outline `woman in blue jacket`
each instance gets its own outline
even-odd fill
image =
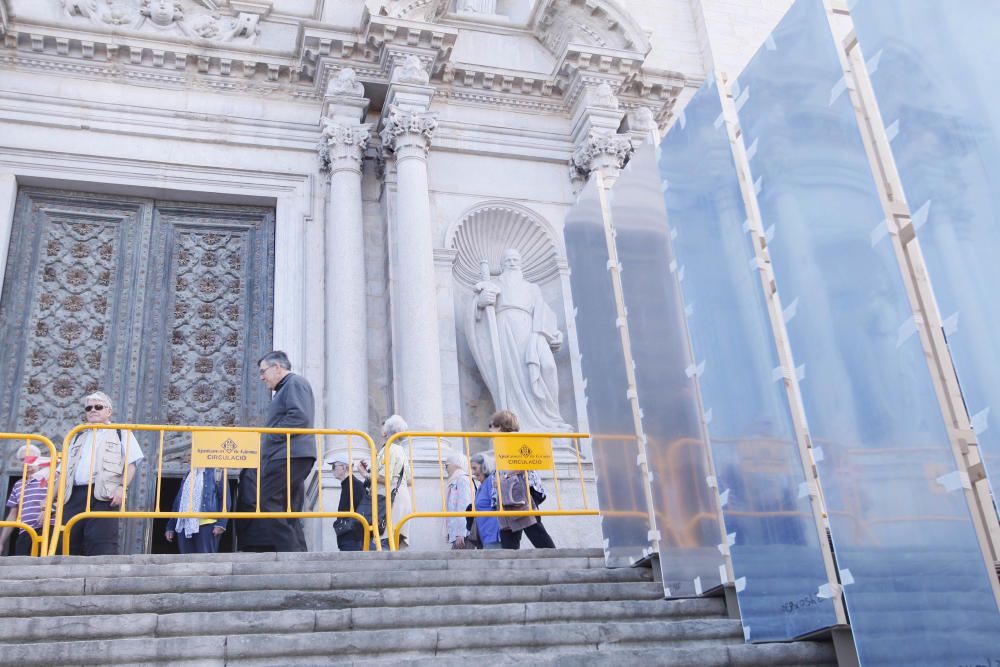
[[[493,511],[493,483],[495,478],[492,457],[477,452],[471,458],[471,468],[474,478],[479,485],[474,502],[476,511]],[[492,516],[485,517],[476,517],[475,521],[478,532],[478,536],[483,549],[501,549],[499,522],[497,518]]]
[[[193,468],[185,478],[173,503],[172,512],[221,512],[223,505],[223,491],[224,477],[221,470],[210,468]],[[171,543],[177,536],[180,553],[217,553],[221,536],[227,525],[227,519],[171,518],[166,526],[165,537]],[[232,507],[231,497],[226,497],[226,512]]]

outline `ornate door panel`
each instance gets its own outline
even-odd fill
[[[256,376],[256,359],[271,347],[274,219],[271,209],[167,203],[143,199],[24,188],[18,197],[0,308],[0,408],[6,430],[40,432],[59,442],[66,431],[81,420],[81,399],[86,393],[101,388],[115,400],[114,419],[144,423],[248,424],[260,414],[269,397]],[[158,438],[139,436],[148,460],[130,492],[130,507],[151,506]],[[186,469],[188,439],[166,439],[166,470],[178,473]],[[125,528],[126,551],[141,551],[146,545],[143,522],[130,521]]]

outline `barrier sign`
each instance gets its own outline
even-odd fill
[[[192,435],[191,466],[196,467],[219,468],[258,468],[260,460],[260,434],[255,432],[223,431],[194,431]]]
[[[543,437],[528,437],[518,434],[506,434],[493,437],[493,443],[497,470],[547,470],[552,468],[554,464],[551,438]]]

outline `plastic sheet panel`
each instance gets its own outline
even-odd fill
[[[747,144],[758,143],[751,163],[765,226],[774,226],[769,246],[782,302],[798,304],[787,324],[812,439],[823,455],[818,465],[855,640],[862,665],[974,665],[996,655],[1000,621],[942,418],[891,243],[871,243],[882,212],[822,3],[818,0],[798,0],[739,79],[739,116]]]
[[[725,123],[718,122],[723,111],[714,79],[710,79],[684,108],[684,116],[661,142],[660,170],[676,261],[685,278],[681,284],[688,312],[687,320],[695,358],[706,362],[699,381],[718,483],[744,629],[750,641],[790,640],[837,624],[831,599],[817,597],[817,592],[828,580],[820,544],[820,532],[807,493],[803,493],[805,477],[784,386],[775,373],[779,361],[750,236],[744,225],[746,216]]]
[[[571,287],[576,313],[575,321],[584,379],[589,431],[592,435],[593,454],[606,561],[610,566],[627,566],[650,554],[649,515],[642,474],[637,462],[639,451],[628,390],[621,339],[617,325],[616,303],[608,266],[609,261],[603,215],[595,180],[591,180],[566,218],[564,232],[571,275]]]
[[[863,52],[872,62],[870,75],[884,121],[893,135],[892,146],[944,324],[945,333],[994,492],[1000,491],[1000,426],[992,409],[1000,409],[1000,299],[994,287],[1000,283],[1000,138],[1000,91],[997,87],[996,41],[1000,31],[1000,6],[993,0],[971,0],[962,4],[961,11],[930,0],[862,0],[852,11]]]
[[[659,558],[667,597],[695,596],[721,586],[724,561],[719,546],[724,537],[716,489],[707,482],[714,474],[710,464],[697,387],[699,369],[691,356],[679,283],[681,274],[672,258],[661,186],[656,167],[656,148],[649,143],[638,151],[611,190],[611,216],[616,232],[616,246],[622,269],[622,285],[645,437],[656,527],[660,535]]]

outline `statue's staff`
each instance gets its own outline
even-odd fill
[[[497,376],[497,409],[502,410],[507,410],[506,392],[500,346],[499,334],[494,304],[487,304],[484,309],[486,313]],[[482,259],[480,263],[480,274],[482,282],[490,282],[491,278],[488,260]]]

